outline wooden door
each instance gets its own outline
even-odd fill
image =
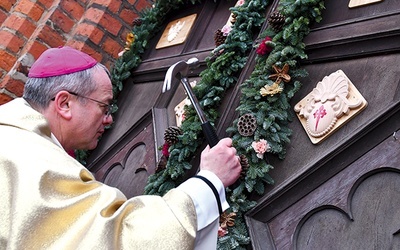
[[[192,57],[197,57],[200,62],[199,67],[190,72],[188,76],[190,82],[194,82],[199,80],[198,74],[205,68],[205,59],[215,47],[214,32],[224,26],[231,14],[229,8],[234,5],[235,1],[204,1],[195,5],[188,3],[188,8],[182,8],[178,11],[170,13],[164,24],[165,27],[169,22],[195,14],[197,15],[193,26],[184,43],[159,49],[155,49],[164,29],[149,42],[149,49],[145,52],[143,62],[132,73],[132,77],[125,82],[123,90],[119,95],[117,104],[118,110],[114,117],[114,124],[111,129],[106,131],[97,148],[90,155],[88,162],[88,169],[95,174],[97,179],[109,185],[121,189],[127,197],[131,197],[142,194],[147,181],[147,177],[154,173],[161,154],[160,148],[164,142],[164,132],[167,127],[177,125],[175,107],[185,99],[186,95],[181,85],[174,85],[167,93],[162,93],[163,83],[167,69],[173,64],[181,60],[186,60]]]
[[[100,167],[95,169],[94,171],[96,179],[104,183],[119,189],[129,198],[143,194],[145,185],[149,176],[150,175],[155,173],[155,156],[154,139],[151,120],[151,116],[147,115],[139,127],[144,128],[135,133],[128,134],[124,139],[124,143],[120,143],[119,151],[113,155]]]
[[[319,145],[312,144],[299,121],[295,118],[289,127],[294,131],[284,161],[269,155],[269,162],[275,167],[270,173],[276,184],[267,187],[264,195],[258,199],[258,205],[246,215],[253,249],[397,249],[399,242],[397,233],[400,220],[396,205],[399,200],[399,140],[392,136],[400,127],[400,12],[400,5],[395,1],[385,0],[377,3],[349,9],[349,0],[326,0],[322,23],[313,26],[305,41],[309,58],[301,63],[309,73],[308,78],[302,79],[303,87],[292,100],[292,107],[310,92],[322,78],[340,69],[345,73],[368,102],[367,108]],[[160,156],[157,148],[163,143],[163,129],[175,124],[174,108],[184,97],[183,89],[179,87],[161,96],[162,83],[167,69],[173,63],[196,56],[203,64],[188,76],[195,81],[204,66],[204,60],[215,47],[212,37],[216,29],[222,27],[230,15],[229,8],[235,1],[205,1],[203,3],[178,13],[167,21],[194,13],[199,13],[196,29],[202,36],[191,35],[184,44],[161,50],[154,49],[161,34],[152,41],[144,61],[125,84],[118,100],[119,110],[115,118],[116,126],[106,133],[99,146],[92,154],[89,160],[89,167],[99,179],[122,189],[129,196],[138,195],[132,189],[142,190],[146,177],[155,171],[155,166]],[[236,85],[227,96],[223,104],[225,111],[218,122],[218,133],[223,136],[226,128],[232,124],[240,96],[240,85],[252,71],[255,55],[253,51]],[[270,6],[277,6],[280,1],[274,1]],[[274,10],[268,9],[267,16]]]
[[[400,70],[399,66],[400,60],[400,5],[395,1],[386,1],[355,8],[348,8],[349,0],[325,1],[326,9],[323,14],[323,21],[315,26],[305,40],[309,58],[302,63],[309,73],[308,78],[303,80],[303,87],[292,100],[293,106],[310,92],[326,76],[340,69],[345,73],[368,102],[367,108],[323,142],[316,145],[311,143],[298,119],[293,121],[290,128],[294,131],[285,161],[281,161],[271,157],[271,162],[276,168],[270,173],[276,182],[259,201],[257,206],[246,215],[254,249],[399,249],[400,214],[398,210],[400,185],[400,175],[399,140],[394,136],[400,127]]]

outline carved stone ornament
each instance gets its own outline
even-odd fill
[[[156,46],[156,49],[159,49],[167,47],[184,43],[193,25],[196,18],[197,14],[193,14],[173,21],[168,24],[163,33],[159,41]]]
[[[192,104],[187,96],[186,98],[176,105],[174,109],[176,120],[176,125],[177,127],[181,127],[182,123],[185,118],[185,114],[184,112],[185,106],[188,106]],[[196,86],[197,82],[195,79],[194,81],[190,81],[190,85],[192,88]],[[186,92],[185,93],[186,95]]]
[[[317,144],[325,139],[342,126],[365,108],[368,105],[366,101],[342,70],[339,70],[327,76],[325,76],[322,81],[318,82],[317,86],[308,95],[295,105],[294,109],[299,119],[313,144]]]
[[[384,0],[350,0],[349,3],[348,7],[351,8],[353,8],[366,5],[383,1]]]

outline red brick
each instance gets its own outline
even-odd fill
[[[24,83],[22,81],[14,79],[8,75],[6,75],[2,82],[0,84],[0,88],[5,88],[5,89],[19,97],[22,96],[24,87]]]
[[[32,40],[28,42],[24,48],[26,48],[27,49],[20,54],[24,54],[27,53],[31,54],[36,60],[45,50],[49,47],[47,47],[38,41],[34,40]]]
[[[29,17],[35,21],[37,21],[40,19],[44,12],[44,9],[37,4],[34,3],[28,0],[20,0],[14,10],[14,11],[19,12],[20,12],[27,15]]]
[[[0,50],[0,59],[1,57],[0,64],[0,68],[6,70],[6,71],[10,71],[15,63],[17,59],[14,56],[7,52],[3,50]]]
[[[8,15],[9,14],[4,11],[0,9],[0,27],[2,24],[6,19]]]
[[[99,62],[102,60],[102,55],[97,51],[91,47],[87,44],[81,41],[72,40],[67,42],[66,46],[68,46],[72,47],[76,49],[84,52],[91,56]]]
[[[94,48],[90,47],[88,44],[84,44],[84,46],[83,46],[81,51],[86,53],[91,56],[95,59],[97,60],[95,61],[101,62],[103,57],[99,51]]]
[[[54,2],[54,0],[37,0],[37,3],[42,5],[46,8],[44,9],[49,9],[53,6]]]
[[[39,38],[51,47],[56,47],[61,46],[65,44],[65,40],[63,36],[59,34],[59,33],[48,26],[47,25],[43,27],[43,28],[39,34],[38,37]]]
[[[12,100],[14,99],[5,93],[2,93],[0,89],[0,105],[4,104]]]
[[[85,14],[85,19],[86,19],[95,23],[99,23],[102,18],[103,18],[104,12],[105,11],[95,8],[92,7],[88,9]]]
[[[107,8],[111,13],[115,14],[119,12],[122,2],[121,4],[121,0],[112,0],[107,6]]]
[[[122,46],[113,39],[112,39],[109,37],[108,36],[102,45],[102,49],[109,54],[114,58],[116,58],[118,57],[118,53],[123,50],[123,46]]]
[[[115,1],[116,0],[94,0],[90,3],[92,3],[104,6],[104,7],[108,7],[109,5]]]
[[[60,5],[63,10],[70,15],[76,20],[80,20],[82,17],[85,11],[84,7],[81,5],[75,0],[65,0],[61,1]]]
[[[35,30],[36,29],[36,25],[35,25],[30,21],[25,18],[22,17],[14,14],[11,14],[6,20],[3,24],[3,26],[7,27],[13,30],[20,32],[23,36],[28,37],[30,37]]]
[[[99,44],[105,33],[98,28],[91,24],[83,23],[82,23],[78,25],[75,30],[76,34],[81,35],[88,38],[93,42],[96,44]]]
[[[81,50],[82,48],[85,44],[84,42],[75,40],[70,40],[64,45],[67,46],[74,48],[78,50]]]
[[[134,19],[138,18],[140,16],[132,10],[130,9],[123,9],[120,14],[120,18],[127,24],[131,25]]]
[[[122,3],[121,0],[94,0],[91,2],[105,7],[112,13],[116,13],[119,12],[120,7]]]
[[[107,13],[105,13],[103,17],[100,21],[99,24],[112,34],[112,35],[117,36],[122,27],[122,24],[118,20]]]
[[[0,30],[0,46],[2,45],[11,51],[15,53],[19,52],[20,50],[23,46],[25,42],[26,41],[11,33],[4,30]]]
[[[135,8],[139,11],[140,11],[145,8],[148,7],[149,7],[153,4],[148,1],[144,0],[137,0],[133,2],[135,4]]]
[[[59,9],[56,9],[50,18],[50,20],[54,22],[60,29],[66,33],[69,33],[74,25],[75,23],[75,22]]]
[[[10,11],[10,9],[11,9],[13,5],[17,0],[3,0],[1,1],[0,2],[0,8],[2,8],[6,10],[6,11]]]

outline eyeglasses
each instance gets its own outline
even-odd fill
[[[70,91],[67,91],[69,94],[74,95],[78,97],[84,98],[98,103],[102,105],[100,106],[106,108],[106,110],[105,115],[108,116],[114,111],[114,105],[112,104],[108,104],[91,98],[84,96],[78,94]],[[54,97],[50,100],[54,101],[55,99],[55,97]]]

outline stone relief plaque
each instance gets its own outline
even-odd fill
[[[184,108],[185,106],[190,104],[190,102],[187,98],[182,101],[174,108],[176,120],[176,125],[177,127],[181,127],[181,125],[184,119],[185,119]]]
[[[176,120],[176,126],[180,127],[182,123],[185,118],[185,114],[184,112],[185,106],[191,105],[191,102],[188,97],[184,97],[186,98],[180,102],[174,109]],[[190,85],[192,88],[196,86],[197,82],[196,80],[190,82]]]
[[[351,8],[357,7],[370,4],[380,2],[384,0],[350,0],[348,7]]]
[[[313,144],[317,144],[321,142],[329,136],[364,109],[367,105],[367,101],[363,97],[342,70],[339,70],[327,76],[325,76],[322,81],[318,82],[315,88],[308,95],[295,105],[294,109],[299,119]]]
[[[170,22],[165,29],[159,41],[156,46],[156,49],[159,49],[167,47],[184,43],[193,25],[196,18],[197,14],[193,14],[188,16],[187,16]]]

